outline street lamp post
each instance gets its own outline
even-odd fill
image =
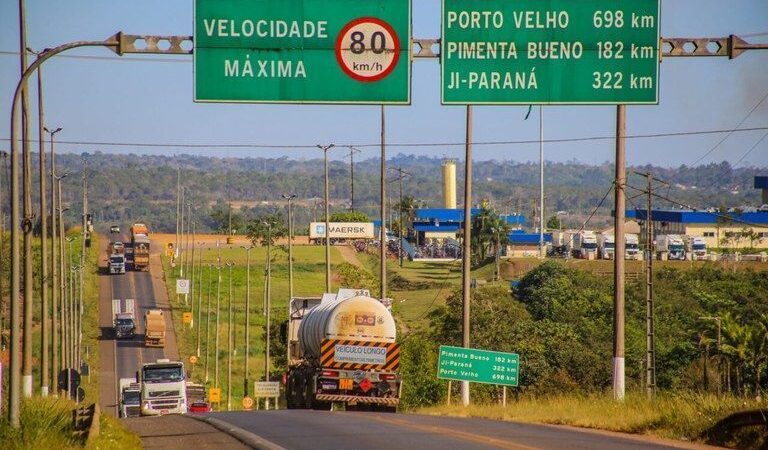
[[[228,269],[228,278],[229,276],[228,289],[228,358],[227,393],[227,410],[231,411],[232,387],[232,373],[233,343],[233,339],[234,335],[233,330],[233,312],[232,277],[232,266],[234,265],[231,261],[227,263]]]
[[[265,336],[265,381],[269,381],[270,355],[270,340],[271,296],[271,223],[267,222],[263,222],[267,227],[267,253],[265,297],[265,313],[266,317]],[[265,409],[269,409],[269,398],[265,398]],[[328,235],[326,228],[326,239]]]
[[[198,261],[198,286],[197,290],[198,300],[197,334],[196,351],[196,355],[199,359],[201,348],[201,337],[202,315],[202,289],[203,267],[203,249],[204,243],[199,243],[200,247]],[[193,301],[194,303],[194,296]]]
[[[216,312],[215,335],[215,344],[214,361],[215,367],[214,372],[214,383],[215,387],[219,387],[219,341],[220,321],[220,304],[221,282],[221,262],[220,258],[217,262],[217,280],[216,303]]]
[[[44,131],[50,135],[51,160],[50,185],[51,205],[50,209],[51,223],[51,285],[52,321],[50,329],[52,350],[49,378],[55,385],[59,371],[59,324],[57,315],[59,307],[57,285],[58,281],[57,260],[57,245],[56,240],[57,236],[56,199],[56,185],[54,141],[54,135],[61,131],[61,127],[51,130],[43,126]],[[46,297],[47,287],[46,273],[42,272],[43,281],[43,310],[47,311]],[[48,212],[44,205],[45,194],[44,191],[41,195],[41,214],[44,219]],[[47,246],[47,232],[46,225],[43,225],[42,242],[43,249]],[[45,379],[46,388],[43,395],[46,395],[48,383]],[[41,174],[41,186],[45,177]],[[57,395],[57,389],[53,388],[53,394]],[[47,351],[44,346],[43,353],[47,356]],[[44,256],[44,267],[46,267],[46,260]],[[47,345],[48,337],[43,341]],[[41,167],[43,163],[41,159]]]
[[[334,147],[334,144],[330,144],[325,146],[319,145],[317,147],[324,151],[324,170],[325,176],[324,176],[325,218],[325,246],[326,278],[325,276],[326,286],[325,292],[331,292],[330,260],[330,243],[329,216],[330,212],[329,207],[329,183],[328,160],[328,150]]]
[[[206,347],[205,354],[205,382],[207,383],[209,379],[209,366],[210,344],[210,329],[211,315],[212,280],[212,276],[213,266],[209,262],[208,266],[208,279],[207,302],[206,329],[206,338],[205,343]]]
[[[293,297],[293,261],[292,250],[293,232],[292,209],[292,200],[296,198],[297,194],[283,194],[282,197],[287,200],[288,212],[288,281],[289,287],[288,310],[288,318],[290,321],[291,307],[291,301]],[[291,360],[290,351],[290,343],[286,341],[287,357],[287,363],[289,366]]]
[[[249,356],[250,352],[249,348],[250,336],[250,263],[250,252],[254,246],[241,247],[246,250],[247,259],[246,266],[246,290],[245,313],[245,353],[244,357],[245,361],[244,377],[243,381],[244,387],[244,396],[248,396],[249,392]]]

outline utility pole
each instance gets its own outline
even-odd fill
[[[23,323],[23,343],[22,350],[23,356],[22,381],[23,395],[28,398],[32,396],[33,387],[32,366],[33,291],[33,282],[32,273],[33,269],[32,240],[32,232],[33,216],[31,194],[32,187],[31,174],[30,131],[30,113],[27,82],[25,80],[22,86],[22,126],[23,180],[23,220],[22,225],[24,260],[23,295],[24,316]],[[20,46],[20,69],[22,77],[27,68],[26,27],[26,17],[25,0],[19,0]],[[15,401],[13,391],[10,398],[11,417],[12,427],[16,427],[14,423],[14,408],[18,409],[18,405]],[[17,202],[18,197],[12,195],[11,199],[13,203]],[[11,384],[14,380],[14,372],[12,363]],[[12,221],[12,226],[18,226],[18,222]],[[18,301],[17,297],[14,301]]]
[[[249,390],[249,356],[250,352],[249,348],[250,338],[250,262],[250,251],[254,248],[250,245],[246,247],[242,247],[246,250],[247,259],[246,257],[246,290],[245,313],[245,353],[244,357],[245,361],[244,378],[243,382],[244,384],[244,396],[248,396]]]
[[[270,377],[270,340],[271,306],[271,223],[265,222],[268,228],[267,241],[266,288],[266,299],[265,312],[266,316],[265,337],[265,381],[269,381]],[[269,409],[269,398],[265,398],[265,409]],[[326,240],[329,235],[328,230],[326,227]]]
[[[399,264],[402,269],[403,265],[403,243],[404,239],[403,232],[404,234],[403,225],[403,179],[407,176],[411,176],[411,174],[400,167],[396,167],[391,170],[398,172],[398,177],[394,181],[399,181],[399,205],[398,209],[399,231],[398,231],[400,240],[399,245]]]
[[[56,177],[56,195],[58,206],[57,210],[58,220],[58,255],[59,259],[58,264],[59,283],[58,287],[60,304],[59,313],[60,331],[61,329],[60,342],[61,353],[60,368],[64,370],[68,369],[68,353],[67,340],[68,334],[66,318],[67,305],[66,288],[65,290],[66,280],[65,253],[65,224],[63,218],[63,212],[69,209],[63,206],[62,181],[68,174],[65,173]]]
[[[288,315],[289,321],[291,316],[291,301],[294,295],[293,288],[293,259],[292,252],[293,230],[292,209],[291,204],[292,200],[296,198],[296,194],[283,194],[282,197],[287,200],[288,214],[288,281],[289,287],[288,310]],[[291,358],[289,342],[286,346],[287,352],[287,364],[290,364]]]
[[[624,349],[625,307],[625,235],[624,231],[625,225],[625,192],[626,178],[625,157],[626,105],[618,105],[616,117],[616,152],[614,190],[615,204],[615,219],[614,223],[615,231],[614,284],[614,347],[613,370],[613,387],[614,399],[623,401],[625,394],[625,353]]]
[[[635,197],[644,195],[646,199],[645,238],[646,247],[645,258],[646,296],[646,355],[645,366],[646,374],[645,381],[647,398],[654,398],[656,391],[655,348],[655,322],[654,313],[655,307],[653,293],[653,245],[654,233],[652,201],[655,188],[654,181],[666,186],[670,185],[662,180],[654,177],[650,172],[642,172],[634,171],[634,173],[643,177],[646,179],[646,186],[644,190],[628,186],[640,193]]]
[[[177,167],[177,175],[176,198],[176,238],[174,252],[173,260],[175,263],[176,257],[179,253],[180,237],[180,206],[181,202],[180,193],[180,167]]]
[[[383,300],[387,298],[386,261],[387,244],[386,239],[386,166],[385,115],[385,108],[383,103],[380,108],[380,178],[380,244],[380,298]]]
[[[180,278],[184,278],[184,264],[185,250],[187,249],[182,249],[184,237],[184,187],[180,187],[180,228],[179,257],[180,269],[179,274]],[[178,300],[178,294],[177,297]]]
[[[234,265],[231,261],[227,263],[229,280],[228,297],[228,367],[227,390],[227,410],[231,412],[232,386],[232,369],[233,347],[233,312],[232,277],[232,266]]]
[[[212,264],[208,263],[208,279],[207,302],[206,329],[206,338],[205,343],[206,347],[205,356],[205,382],[207,383],[209,379],[209,366],[210,344],[210,333],[211,305],[212,277]]]
[[[203,243],[201,243],[200,248],[198,262],[198,287],[197,291],[198,299],[198,314],[197,321],[198,325],[197,330],[196,355],[199,359],[201,348],[201,337],[202,315],[202,289],[203,267]]]
[[[190,281],[189,286],[191,294],[191,314],[194,319],[195,304],[194,299],[195,292],[194,288],[195,276],[195,242],[196,238],[195,233],[195,222],[192,218],[191,207],[190,208],[190,218],[191,226],[190,224],[192,239],[191,251],[190,260],[191,258]],[[185,294],[185,305],[187,298],[188,294]]]
[[[6,301],[3,294],[4,290],[3,280],[7,269],[2,261],[2,256],[5,252],[4,239],[0,239],[0,311],[3,311],[5,306]],[[4,207],[5,203],[4,197],[2,189],[3,183],[0,183],[0,237],[4,236],[5,228],[5,220],[6,216]],[[6,347],[6,340],[3,339],[5,327],[5,321],[2,314],[0,314],[0,351],[5,351]],[[5,175],[6,173],[7,161],[8,153],[4,151],[0,151],[0,174]]]
[[[76,354],[76,369],[80,368],[81,352],[82,296],[84,281],[84,271],[86,259],[86,239],[89,235],[87,215],[88,217],[88,172],[87,161],[84,160],[83,182],[83,198],[82,225],[83,233],[82,237],[80,261],[79,284],[79,290],[77,314]]]
[[[326,264],[325,269],[325,282],[326,280],[325,292],[331,292],[330,249],[330,233],[329,216],[330,212],[329,205],[329,183],[328,160],[328,151],[336,145],[330,144],[325,146],[321,145],[316,146],[324,152],[324,180],[325,214],[325,260]]]
[[[50,329],[51,324],[48,317],[48,261],[47,240],[48,236],[46,190],[45,135],[42,68],[39,68],[37,74],[38,106],[38,132],[39,154],[39,186],[41,229],[41,271],[40,276],[41,282],[40,286],[41,298],[41,357],[42,361],[41,370],[41,395],[46,398],[49,392],[50,366],[49,351]],[[39,53],[26,48],[31,53],[37,55]]]
[[[287,200],[288,216],[288,235],[289,239],[288,246],[288,272],[289,294],[289,303],[293,296],[293,261],[292,252],[293,230],[292,210],[291,203],[297,196],[296,194],[282,194],[283,199]]]
[[[462,346],[469,349],[470,343],[470,312],[471,292],[470,288],[471,254],[471,217],[472,193],[472,106],[467,104],[466,112],[465,171],[464,216],[463,250],[462,261],[463,270],[462,273],[462,289],[463,294],[462,311]],[[469,381],[462,381],[461,385],[462,401],[464,406],[468,406],[470,402]]]
[[[360,150],[352,146],[349,146],[350,168],[350,210],[354,212],[354,154],[360,152]]]
[[[546,257],[544,238],[544,225],[545,221],[544,216],[545,212],[544,203],[544,129],[543,106],[539,104],[539,145],[540,167],[540,203],[539,226],[539,248],[540,252],[539,257],[542,258]]]
[[[219,257],[217,264],[217,268],[218,276],[217,281],[216,304],[216,312],[215,335],[215,350],[214,354],[215,368],[214,383],[215,387],[219,388],[219,357],[220,315],[220,302],[221,280],[221,261]]]

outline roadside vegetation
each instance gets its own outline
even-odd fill
[[[228,263],[232,263],[233,350],[232,354],[232,410],[240,410],[244,391],[245,361],[245,316],[247,260],[246,250],[239,246],[222,245],[218,247],[209,244],[202,247],[202,290],[199,290],[200,246],[195,251],[195,277],[192,294],[184,302],[184,296],[175,294],[175,281],[180,275],[180,260],[173,269],[167,256],[162,258],[180,357],[191,372],[192,379],[209,387],[216,387],[216,379],[221,390],[222,400],[219,410],[225,409],[228,390],[228,361],[230,354],[228,349],[229,271]],[[264,348],[266,334],[264,310],[267,246],[255,246],[250,252],[251,261],[250,278],[250,307],[249,390],[252,391],[254,381],[264,380]],[[280,325],[288,318],[288,269],[287,246],[272,246],[271,313],[270,380],[281,380],[282,372],[286,366],[286,353],[284,344],[280,340]],[[325,284],[324,251],[323,246],[293,246],[294,296],[318,296],[323,292]],[[344,266],[337,248],[332,248],[332,284],[334,290],[347,285],[339,275]],[[216,375],[215,351],[217,291],[220,292],[219,324],[218,379]],[[197,354],[197,332],[201,324],[200,355],[193,368],[189,363],[189,356]],[[183,324],[183,312],[192,312],[194,296],[194,328]],[[202,292],[202,323],[198,324],[198,304]],[[221,281],[219,290],[217,266],[221,263]],[[189,278],[189,268],[186,268],[184,278]],[[207,328],[211,337],[206,339]],[[186,255],[191,259],[191,251]],[[208,361],[206,371],[206,354]]]
[[[11,429],[7,421],[6,407],[8,398],[4,398],[3,413],[0,419],[0,446],[4,449],[38,449],[42,448],[69,449],[85,448],[85,443],[82,439],[73,437],[72,430],[72,411],[78,406],[75,402],[62,398],[51,397],[46,398],[34,397],[23,401],[21,411],[21,429],[15,430]],[[89,365],[91,376],[82,376],[81,385],[85,392],[84,404],[98,403],[99,385],[99,364],[98,341],[100,330],[98,325],[99,295],[98,265],[101,258],[99,236],[96,236],[86,254],[86,270],[84,274],[83,303],[83,319],[82,361]],[[116,418],[103,414],[100,420],[100,436],[88,445],[88,449],[142,449],[138,436],[124,428]],[[80,227],[73,227],[67,231],[67,236],[74,239],[71,245],[73,261],[78,265],[82,246],[82,236]],[[41,365],[40,345],[33,345],[33,371],[35,394],[39,395],[39,385]],[[33,342],[39,343],[41,330],[40,313],[40,304],[36,301],[33,334]],[[35,239],[33,247],[36,260],[35,265],[39,264],[40,250],[40,241]],[[40,272],[35,271],[34,276],[35,295],[39,295]],[[56,381],[51,379],[50,388],[53,392],[56,388]],[[7,370],[2,374],[7,382]],[[69,243],[64,247],[69,251]],[[4,282],[6,290],[8,285]]]

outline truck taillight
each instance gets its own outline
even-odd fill
[[[337,377],[339,376],[339,372],[337,371],[327,370],[323,370],[321,374],[322,376],[327,377]]]
[[[391,381],[396,379],[396,375],[394,374],[380,374],[380,379],[383,380],[387,381]]]

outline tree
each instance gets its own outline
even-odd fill
[[[547,220],[546,225],[546,229],[551,230],[557,230],[561,228],[562,223],[561,219],[558,216],[554,215],[556,216],[552,216]]]
[[[357,223],[362,222],[369,222],[370,220],[368,216],[364,213],[359,211],[341,211],[332,213],[329,217],[329,222],[353,222]]]
[[[258,244],[264,246],[267,244],[267,237],[269,236],[270,245],[274,245],[275,240],[287,236],[287,227],[281,214],[277,213],[273,213],[265,216],[260,217],[250,223],[247,227],[247,235],[254,245]]]
[[[224,204],[223,206],[219,205],[210,213],[210,217],[213,221],[216,232],[221,233],[227,233],[229,230],[229,222],[230,218],[228,205]],[[238,230],[243,230],[245,227],[245,221],[242,213],[232,211],[231,218],[231,223],[233,234]]]

